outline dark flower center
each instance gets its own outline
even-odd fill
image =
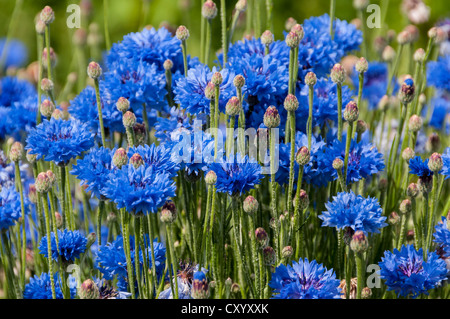
[[[422,262],[415,259],[405,264],[399,265],[399,267],[398,267],[402,273],[409,277],[413,274],[417,274],[421,272],[423,268],[422,266]]]

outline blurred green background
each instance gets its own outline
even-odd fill
[[[164,23],[170,23],[174,28],[182,23],[189,28],[191,36],[188,42],[188,53],[198,56],[200,43],[200,17],[202,0],[108,0],[108,8],[109,30],[112,42],[120,41],[126,33],[138,31],[143,25],[151,25],[157,27]],[[67,74],[77,69],[72,40],[74,29],[67,29],[66,20],[69,14],[65,11],[69,4],[80,4],[80,0],[23,0],[17,19],[11,25],[15,25],[12,36],[24,42],[29,50],[29,61],[35,60],[37,55],[34,21],[36,16],[45,5],[50,5],[55,11],[56,18],[51,28],[51,43],[58,56],[58,64],[56,70],[56,78],[64,80]],[[279,39],[283,37],[284,24],[286,19],[292,16],[300,23],[308,17],[321,15],[329,11],[329,0],[273,0],[274,6],[273,12],[275,37]],[[422,36],[418,45],[424,47],[426,31],[438,20],[450,16],[450,0],[424,0],[431,9],[431,16],[428,22],[419,26]],[[401,0],[371,0],[370,2],[376,4],[388,2],[386,20],[389,28],[398,32],[408,23],[407,19],[401,11]],[[92,12],[89,17],[82,15],[82,26],[87,28],[90,23],[95,22],[99,27],[99,33],[103,38],[103,0],[91,0]],[[4,37],[7,33],[16,0],[0,0],[0,36]],[[337,0],[336,14],[338,18],[350,21],[356,17],[356,12],[352,4],[353,0]],[[220,21],[218,16],[213,22],[213,49],[217,51],[220,47]],[[227,0],[227,16],[229,25],[236,0]],[[243,16],[234,37],[238,39],[242,37],[245,27],[245,20]],[[263,24],[262,28],[265,29],[265,0],[251,0],[261,2]],[[371,29],[369,36],[373,37],[377,30]],[[105,48],[103,41],[100,48]],[[218,7],[220,1],[216,0]]]

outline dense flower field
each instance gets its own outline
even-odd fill
[[[26,46],[8,33],[0,42],[0,297],[11,299],[270,299],[344,299],[449,298],[450,254],[450,163],[450,19],[439,21],[425,34],[416,27],[429,19],[429,8],[420,0],[403,0],[403,12],[410,22],[399,34],[387,28],[389,21],[383,21],[374,29],[368,27],[369,0],[353,0],[358,18],[350,22],[336,18],[335,0],[330,0],[330,11],[300,22],[288,17],[282,39],[275,39],[272,16],[277,4],[271,0],[233,0],[236,9],[227,13],[225,1],[202,0],[201,34],[190,34],[188,26],[154,28],[150,26],[126,35],[118,43],[111,43],[106,13],[104,19],[104,47],[99,46],[100,31],[93,36],[81,27],[74,32],[78,71],[68,74],[64,84],[56,81],[57,60],[70,59],[52,50],[52,24],[58,17],[49,5],[37,13],[35,30],[38,48],[38,60],[28,65]],[[195,36],[201,38],[200,56],[190,56],[189,39]],[[243,39],[237,39],[238,20],[247,30]],[[212,37],[221,37],[221,49],[212,46]],[[91,2],[83,0],[81,10],[89,10]],[[420,49],[418,39],[426,39],[427,46]],[[220,25],[220,33],[212,34],[214,24]],[[18,0],[11,20],[22,4]]]

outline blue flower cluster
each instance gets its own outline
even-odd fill
[[[24,294],[23,295],[24,299],[52,299],[51,282],[49,273],[42,273],[39,277],[36,274],[34,277],[30,278],[30,282],[25,286]],[[63,294],[61,288],[61,282],[59,274],[55,272],[54,276],[56,299],[64,299]],[[77,283],[75,277],[69,276],[70,288],[70,293],[71,299],[75,298],[77,291]]]
[[[10,227],[14,225],[17,220],[21,217],[21,205],[20,196],[18,192],[14,189],[14,185],[9,187],[5,187],[1,188],[0,193],[0,231],[6,230]]]

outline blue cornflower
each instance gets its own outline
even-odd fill
[[[168,118],[163,117],[159,117],[156,119],[155,128],[156,131],[155,134],[159,141],[164,142],[171,140],[171,133],[175,130],[181,128],[189,129],[191,126],[189,117],[185,113],[183,109],[175,107],[171,107]]]
[[[332,269],[328,270],[322,264],[318,264],[315,260],[309,262],[307,258],[304,260],[300,258],[298,263],[294,261],[289,265],[280,264],[272,275],[269,285],[273,290],[273,295],[272,299],[339,299],[341,296],[341,290],[339,287],[340,281],[336,279],[336,275]]]
[[[34,277],[30,278],[30,282],[25,286],[24,295],[24,299],[52,299],[51,283],[50,279],[50,275],[47,273],[42,273],[39,277],[36,274]],[[56,299],[64,299],[63,294],[61,288],[61,283],[59,274],[55,272],[54,276]],[[75,277],[69,275],[70,288],[69,286],[71,299],[75,298],[77,290],[77,283]]]
[[[92,86],[88,86],[80,92],[69,104],[69,111],[72,116],[83,123],[89,123],[89,126],[93,132],[100,136],[98,110],[95,90]],[[122,113],[118,111],[114,103],[107,103],[105,99],[106,93],[104,82],[100,80],[100,92],[102,108],[102,114],[104,127],[112,131],[124,132],[125,130],[122,121]]]
[[[435,226],[434,241],[436,243],[441,247],[438,248],[443,250],[443,257],[446,258],[450,257],[450,232],[449,225],[448,221],[446,217],[442,216],[441,219],[442,222]]]
[[[450,147],[448,147],[442,155],[443,163],[444,164],[443,167],[442,171],[439,173],[446,176],[446,179],[450,178]]]
[[[26,149],[32,154],[37,155],[37,159],[44,158],[45,161],[53,161],[58,164],[67,163],[72,159],[80,155],[85,151],[89,149],[94,145],[93,134],[89,131],[88,124],[72,119],[67,121],[62,119],[57,119],[51,118],[51,121],[45,120],[35,128],[31,129],[28,136]]]
[[[78,159],[75,166],[73,164],[73,169],[69,174],[75,175],[81,181],[81,185],[87,185],[86,191],[92,193],[92,195],[100,199],[104,196],[103,188],[109,178],[109,174],[113,171],[114,167],[112,161],[116,149],[111,150],[103,147],[90,150],[82,159]]]
[[[322,212],[322,215],[318,216],[323,222],[321,227],[335,227],[338,229],[342,229],[349,227],[354,231],[363,231],[367,233],[379,233],[380,228],[387,226],[385,222],[386,217],[382,216],[382,209],[376,198],[365,198],[360,195],[356,195],[352,190],[349,192],[342,192],[333,197],[333,201],[326,203],[325,206],[327,210]]]
[[[211,72],[207,65],[197,65],[197,66],[188,70],[188,77],[181,77],[177,80],[174,88],[175,100],[184,109],[191,114],[209,114],[210,110],[210,100],[206,98],[204,90],[211,80],[214,73],[219,71],[214,66]],[[223,82],[220,86],[219,110],[224,113],[226,104],[231,97],[235,95],[235,89],[233,85],[234,72],[228,69],[224,69],[220,71],[223,78]]]
[[[4,53],[5,46],[6,42],[6,38],[0,38],[0,56],[4,57],[4,62],[3,66],[4,70],[10,67],[20,68],[26,64],[28,59],[28,52],[26,47],[23,42],[15,39],[10,39],[6,47],[6,52]]]
[[[376,109],[380,100],[384,95],[387,89],[389,80],[388,77],[388,67],[386,63],[378,62],[369,62],[368,70],[364,73],[363,90],[362,98],[368,100],[370,110],[371,109]],[[359,86],[359,74],[355,69],[351,76],[352,82],[357,89]],[[395,80],[393,84],[395,84]]]
[[[108,243],[100,247],[96,259],[96,268],[99,269],[105,279],[110,280],[117,278],[123,282],[128,278],[126,257],[124,252],[123,237],[119,235],[112,243]],[[153,243],[154,249],[156,274],[158,278],[161,278],[165,267],[165,258],[166,250],[163,244],[154,239]],[[149,269],[152,269],[152,255],[148,235],[145,235],[144,239],[147,250],[146,254],[148,259],[148,264]],[[135,266],[135,252],[134,237],[130,235],[131,265]],[[139,257],[141,269],[143,272],[144,260],[144,255],[142,249],[139,252]]]
[[[13,106],[14,102],[20,102],[24,101],[27,97],[32,96],[36,96],[36,104],[37,102],[37,98],[36,91],[34,87],[31,83],[26,80],[23,80],[16,77],[7,76],[0,79],[0,106],[4,107],[8,107]]]
[[[428,62],[427,67],[427,83],[431,86],[433,86],[439,89],[443,89],[450,92],[450,55],[446,55],[444,56],[440,56],[437,61],[432,61]]]
[[[81,256],[80,254],[84,253],[86,249],[87,242],[87,238],[82,235],[78,230],[73,231],[66,229],[64,231],[58,230],[58,242],[59,244],[57,248],[56,241],[54,232],[51,233],[52,258],[57,261],[60,255],[63,261],[73,261]],[[48,258],[47,237],[48,236],[44,236],[41,240],[39,247],[41,254]]]
[[[403,245],[400,251],[394,248],[393,252],[387,251],[379,264],[381,268],[379,272],[382,279],[386,280],[385,284],[388,288],[388,291],[394,291],[397,295],[405,297],[410,295],[414,298],[423,293],[428,294],[429,290],[435,288],[439,283],[447,278],[447,271],[445,261],[441,259],[435,252],[428,253],[427,257],[427,261],[424,260],[422,247],[417,252],[413,245]]]
[[[129,212],[136,214],[147,214],[151,212],[155,213],[159,207],[163,205],[169,197],[175,196],[176,187],[169,173],[165,172],[159,172],[155,167],[142,165],[136,169],[131,165],[124,165],[121,169],[111,173],[104,189],[106,197],[116,203],[119,209],[124,208]]]
[[[428,158],[423,161],[422,160],[420,156],[415,156],[415,157],[409,160],[409,169],[410,169],[409,173],[412,174],[416,175],[420,177],[429,177],[433,175],[433,173],[428,167],[428,163],[429,159]]]
[[[119,291],[110,286],[106,280],[97,278],[95,276],[92,278],[99,290],[99,299],[128,299],[131,295],[132,294],[125,291]]]
[[[0,149],[0,187],[11,187],[15,186],[15,163],[8,163],[7,158],[4,153]],[[34,177],[32,177],[30,173],[28,164],[23,164],[21,161],[19,166],[22,182],[25,188],[31,183],[34,183]]]
[[[175,177],[179,168],[176,162],[172,161],[172,148],[167,144],[162,143],[158,147],[154,144],[150,145],[140,145],[136,147],[129,148],[128,153],[128,158],[131,158],[135,153],[139,154],[142,158],[144,162],[145,167],[152,167],[155,173],[169,173],[170,177]]]
[[[430,125],[438,129],[442,129],[446,122],[446,118],[450,111],[450,92],[442,90],[437,90],[436,94],[432,99],[429,105],[423,109],[422,115],[425,117],[427,116],[430,107],[432,108],[432,112],[429,124]]]
[[[336,123],[338,119],[337,107],[338,103],[337,94],[337,85],[328,79],[319,79],[314,87],[313,114],[313,127],[318,126],[322,127],[328,119]],[[301,90],[298,97],[300,105],[296,112],[296,124],[297,128],[306,131],[306,125],[309,114],[309,88],[305,85]],[[342,103],[345,105],[352,100],[352,91],[346,85],[342,85]]]
[[[358,144],[355,139],[353,139],[350,146],[348,164],[347,176],[346,180],[347,184],[355,182],[368,177],[381,171],[385,168],[384,160],[382,154],[378,152],[377,148],[373,145],[362,140]],[[340,141],[336,139],[328,144],[325,150],[324,162],[324,166],[328,168],[331,175],[336,179],[338,178],[337,172],[332,168],[332,164],[335,159],[340,158],[343,162],[345,159],[345,151],[346,147],[345,138]]]
[[[218,192],[228,193],[230,195],[241,195],[251,189],[256,185],[259,184],[262,178],[262,172],[261,167],[256,161],[251,159],[247,156],[243,157],[238,153],[231,161],[225,161],[222,163],[214,163],[210,164],[209,169],[215,172],[217,176],[217,181],[215,185]]]
[[[21,217],[21,208],[20,195],[15,189],[13,185],[9,187],[5,187],[1,188],[0,193],[0,231],[5,230],[14,225],[17,220]]]

